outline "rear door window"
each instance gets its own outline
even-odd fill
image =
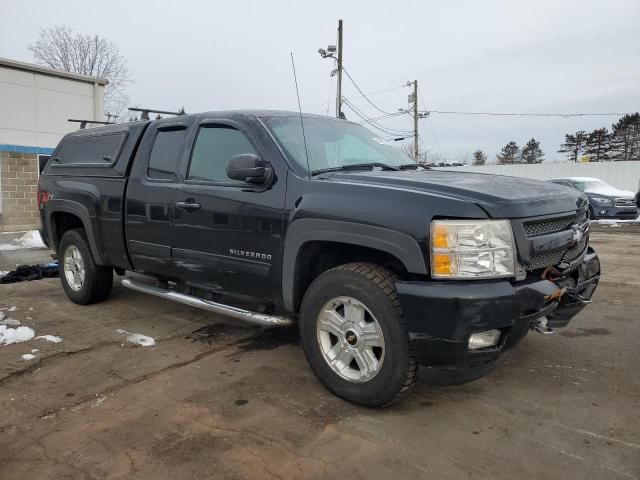
[[[93,166],[102,165],[109,166],[115,163],[126,138],[126,132],[116,132],[118,133],[95,135],[83,135],[73,136],[66,138],[60,147],[54,158],[55,164],[63,166],[82,165]]]
[[[182,155],[186,132],[185,128],[176,130],[160,130],[157,134],[150,154],[147,172],[147,176],[152,179],[165,180],[175,180],[180,157]]]

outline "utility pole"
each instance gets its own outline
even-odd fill
[[[418,84],[417,80],[414,80],[413,85],[413,97],[414,129],[414,150],[415,160],[418,164],[420,159],[419,154],[419,148],[418,125],[418,120],[419,116],[418,107]]]
[[[338,40],[337,63],[337,87],[336,110],[336,118],[343,118],[342,109],[342,81],[343,59],[343,23],[342,19],[339,19],[338,24]]]

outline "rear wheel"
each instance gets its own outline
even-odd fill
[[[65,232],[60,242],[58,253],[61,283],[68,298],[76,304],[88,304],[98,302],[107,298],[111,291],[113,280],[113,272],[111,268],[97,265],[91,253],[85,231],[81,229],[73,229]]]
[[[417,364],[409,348],[408,334],[403,322],[392,273],[377,265],[362,263],[353,263],[334,268],[317,277],[306,292],[302,303],[300,319],[301,338],[306,357],[315,373],[326,388],[335,394],[349,401],[366,406],[384,406],[397,400],[413,386],[417,377]]]

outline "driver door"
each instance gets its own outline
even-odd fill
[[[253,153],[268,161],[268,154],[252,134],[239,123],[225,120],[213,121],[209,120],[199,125],[187,167],[180,184],[176,186],[176,198],[174,220],[172,230],[172,257],[181,277],[187,283],[210,291],[262,298],[270,298],[278,295],[281,282],[281,261],[285,190],[283,181],[277,174],[270,188],[264,190],[226,176],[226,169],[230,159],[235,155]]]

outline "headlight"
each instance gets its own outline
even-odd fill
[[[435,278],[494,278],[515,276],[515,251],[511,226],[508,220],[434,220],[431,224],[431,275]]]
[[[591,201],[592,200],[597,203],[603,205],[607,205],[612,203],[613,202],[611,199],[603,197],[591,197]]]

